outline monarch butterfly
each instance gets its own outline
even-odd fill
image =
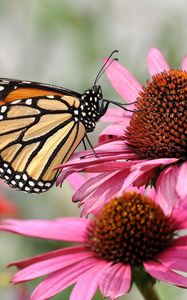
[[[54,183],[59,171],[53,171],[54,166],[67,161],[88,132],[92,132],[96,126],[96,122],[105,114],[109,104],[108,100],[103,99],[101,87],[96,84],[99,77],[103,74],[106,62],[98,74],[92,88],[87,90],[82,94],[60,87],[42,83],[10,79],[5,78],[0,80],[0,178],[4,179],[10,186],[29,193],[39,193],[47,191]],[[113,51],[109,57],[110,58],[115,51]]]

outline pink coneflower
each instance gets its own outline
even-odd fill
[[[187,195],[187,185],[183,183],[187,178],[187,57],[184,58],[181,70],[170,69],[165,59],[158,49],[151,49],[148,54],[147,62],[151,78],[144,87],[135,79],[131,73],[117,62],[113,62],[107,70],[108,76],[113,86],[116,90],[124,99],[130,103],[136,101],[136,104],[127,107],[135,110],[130,114],[125,113],[122,109],[110,109],[102,120],[112,122],[99,137],[99,143],[95,150],[98,154],[96,157],[89,152],[82,152],[78,157],[77,153],[68,163],[61,166],[63,170],[56,184],[61,184],[68,175],[74,172],[92,172],[98,174],[82,186],[74,195],[73,200],[78,201],[86,206],[87,213],[91,212],[92,209],[106,201],[116,193],[122,194],[130,185],[138,186],[158,183],[157,188],[165,176],[168,176],[168,172],[175,170],[176,178],[174,183],[176,191],[179,196]]]
[[[134,281],[144,295],[145,299],[158,299],[155,295],[152,285],[155,279],[181,287],[187,287],[187,277],[180,275],[178,271],[187,272],[187,234],[181,237],[177,236],[181,231],[187,229],[187,213],[186,208],[187,200],[177,199],[172,191],[168,194],[167,187],[162,191],[166,201],[160,201],[153,188],[141,193],[138,189],[126,192],[123,196],[113,198],[103,206],[93,219],[69,218],[56,219],[52,221],[42,220],[7,220],[1,225],[0,229],[22,235],[53,240],[73,242],[79,244],[64,249],[60,249],[17,262],[12,263],[11,266],[15,266],[20,269],[11,280],[14,284],[26,282],[42,276],[47,276],[36,288],[31,296],[30,300],[46,300],[59,293],[70,285],[75,284],[70,297],[71,300],[91,300],[99,287],[103,296],[113,300],[128,292]],[[170,182],[173,179],[171,175]],[[173,197],[171,200],[171,192]]]

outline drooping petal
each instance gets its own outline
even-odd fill
[[[70,300],[78,300],[76,299],[83,300],[91,300],[94,295],[96,291],[99,286],[99,282],[102,275],[106,268],[111,264],[101,260],[100,262],[98,261],[97,265],[83,274],[79,279],[77,283],[73,289],[71,294],[70,296]]]
[[[87,196],[82,198],[81,204],[84,204],[81,214],[81,216],[86,216],[102,205],[119,191],[120,191],[124,181],[124,175],[125,177],[124,171],[120,171],[116,173],[111,173],[111,177],[107,179],[106,180],[103,184],[96,189]],[[78,199],[79,198],[75,199],[78,200]]]
[[[123,98],[128,102],[134,102],[138,96],[139,92],[142,90],[142,86],[128,70],[117,62],[115,60],[106,71],[108,77],[111,82],[112,85],[122,98]],[[131,106],[131,109],[133,109],[133,106]]]
[[[34,263],[18,272],[14,275],[11,281],[13,283],[18,283],[31,280],[57,271],[66,267],[74,264],[93,256],[93,254],[94,253],[86,251],[83,247],[82,251],[78,252],[74,251],[73,255],[71,252],[71,248],[66,248],[64,252],[62,255],[57,257],[48,259],[40,262]],[[69,251],[71,253],[68,253],[68,249]]]
[[[121,192],[123,192],[128,188],[133,185],[134,182],[137,181],[138,178],[142,175],[142,171],[138,169],[131,170],[131,172],[129,172],[128,168],[127,170],[128,174],[127,172],[125,177],[124,175],[124,180],[123,184],[121,188]]]
[[[130,177],[131,173],[129,176],[129,173],[128,162],[126,168],[123,168],[116,171],[115,168],[113,172],[105,172],[100,174],[89,180],[75,193],[73,197],[73,201],[78,202],[76,201],[81,201],[88,197],[90,194],[93,199],[93,196],[97,198],[99,202],[99,199],[103,193],[107,194],[108,197],[110,197],[117,192],[118,188],[121,188],[121,186],[127,177]],[[126,185],[130,185],[132,183],[132,179],[130,182],[130,178],[129,179]],[[107,191],[111,191],[110,195]],[[133,179],[133,174],[132,177]]]
[[[68,182],[74,190],[78,190],[85,182],[86,181],[86,177],[83,176],[78,173],[74,173],[70,175],[67,180]]]
[[[108,162],[113,162],[118,161],[117,162],[121,161],[122,162],[135,157],[135,155],[130,153],[128,153],[122,154],[120,149],[115,148],[115,145],[112,150],[112,148],[110,150],[106,150],[106,152],[101,153],[97,151],[98,156],[103,155],[102,159],[97,157],[97,158],[93,157],[87,158],[81,160],[81,159],[74,161],[75,162],[72,161],[66,164],[58,166],[58,169],[63,169],[59,176],[57,180],[57,185],[61,185],[67,177],[74,173],[75,172],[91,172],[98,173],[103,172],[103,163]],[[130,164],[134,165],[137,162],[133,161],[130,162],[130,161],[123,164],[128,166]],[[107,147],[108,149],[110,143],[105,143],[107,144],[102,144],[103,147]],[[126,150],[124,146],[124,153],[125,151]],[[115,142],[117,148],[117,142]]]
[[[102,173],[90,179],[82,186],[81,187],[74,195],[72,199],[75,202],[80,201],[87,197],[88,195],[94,191],[101,185],[101,189],[103,184],[108,178],[112,177],[110,172],[107,173],[107,172],[104,174]]]
[[[186,55],[183,59],[182,64],[182,69],[183,71],[187,71],[187,57]]]
[[[178,207],[179,201],[180,199],[176,191],[176,180],[178,173],[178,166],[172,165],[174,166],[170,166],[162,171],[157,180],[156,190],[157,192],[156,197],[156,201],[160,206],[166,215],[170,215],[173,209]]]
[[[152,277],[165,282],[168,283],[173,284],[177,286],[187,287],[187,277],[185,277],[181,275],[176,273],[166,266],[158,262],[154,261],[150,261],[148,262],[144,262],[144,267],[145,269]]]
[[[90,220],[85,219],[75,218],[61,218],[63,219],[58,219],[50,221],[40,220],[26,220],[22,221],[10,219],[4,222],[0,226],[0,230],[8,231],[11,232],[32,237],[45,238],[47,239],[58,240],[77,242],[85,242],[85,234]]]
[[[131,269],[130,265],[126,265],[121,263],[119,263],[108,267],[103,274],[100,283],[100,287],[102,294],[104,297],[108,297],[110,299],[116,299],[121,296],[128,292],[129,289],[131,284]]]
[[[83,274],[88,270],[92,268],[97,264],[98,260],[93,258],[89,258],[85,260],[76,264],[74,264],[62,270],[55,272],[50,275],[39,284],[31,296],[31,300],[45,300],[50,298],[57,294],[69,286],[78,281],[82,274]]]
[[[147,58],[147,63],[149,72],[151,76],[153,76],[158,73],[160,73],[165,70],[165,71],[169,71],[170,68],[169,67],[166,60],[163,55],[160,51],[160,50],[156,48],[151,48],[149,52]]]
[[[185,180],[187,177],[187,162],[184,162],[179,168],[178,176],[176,182],[176,190],[179,196],[183,199],[186,197],[187,197],[187,186]]]

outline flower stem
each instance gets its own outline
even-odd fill
[[[136,282],[136,285],[140,292],[144,298],[146,300],[159,300],[159,298],[152,284],[150,283],[152,282],[148,282],[146,286],[140,285]]]
[[[148,274],[145,271],[142,267],[134,267],[133,270],[132,274],[133,276],[133,281],[136,285],[145,300],[159,300],[159,298],[154,288],[154,286],[156,282],[157,281]]]

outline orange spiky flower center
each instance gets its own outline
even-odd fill
[[[127,192],[121,197],[116,197],[108,203],[104,205],[97,217],[93,220],[88,231],[88,246],[97,256],[116,263],[118,262],[129,263],[132,265],[139,265],[144,261],[155,258],[155,256],[171,244],[174,234],[175,229],[174,226],[175,222],[172,221],[170,217],[165,216],[165,215],[160,207],[148,197],[134,192]]]
[[[137,99],[136,108],[131,119],[130,124],[125,133],[125,136],[128,147],[141,158],[156,158],[173,157],[187,160],[187,73],[182,70],[171,70],[167,72],[164,71],[153,76],[151,81],[147,80],[147,86],[139,93],[139,97]]]

